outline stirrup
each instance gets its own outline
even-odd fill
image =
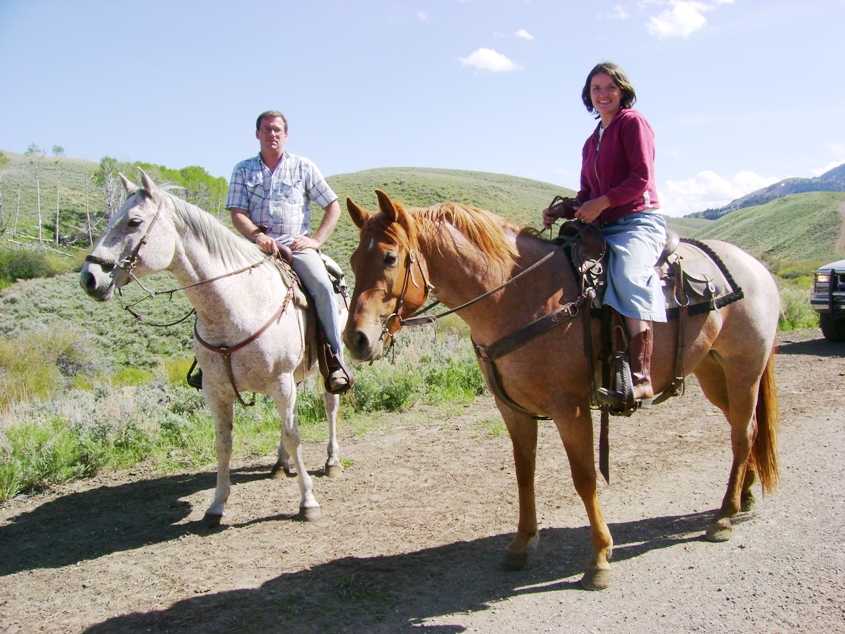
[[[186,380],[189,386],[202,391],[202,372],[201,368],[198,368],[196,373],[192,373],[198,364],[195,358],[192,364],[187,373]]]
[[[336,364],[329,366],[327,374],[324,381],[325,388],[328,393],[338,395],[345,393],[353,387],[354,383],[354,379],[351,374],[338,360]]]
[[[611,391],[603,387],[596,388],[596,397],[600,404],[604,404],[609,406],[613,412],[624,412],[630,409],[636,409],[637,403],[633,399],[632,394],[626,394],[615,391]]]
[[[655,396],[639,399],[635,399],[632,391],[628,394],[612,391],[601,387],[596,389],[595,395],[600,404],[607,405],[611,414],[626,416],[630,416],[639,409],[647,409],[651,407]]]

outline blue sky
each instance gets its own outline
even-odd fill
[[[433,167],[503,173],[578,188],[581,146],[596,124],[580,103],[580,91],[589,69],[598,61],[613,60],[626,70],[638,94],[637,106],[656,131],[658,187],[664,212],[675,216],[717,206],[784,177],[812,177],[845,161],[845,93],[840,68],[845,52],[845,0],[613,0],[609,1],[511,0],[242,0],[236,3],[211,0],[0,0],[0,151],[23,153],[31,142],[48,151],[59,144],[68,156],[98,161],[105,155],[180,168],[196,164],[227,180],[235,163],[258,152],[253,120],[263,109],[279,109],[290,119],[289,151],[312,158],[326,176],[388,166]]]

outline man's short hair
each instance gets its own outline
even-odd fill
[[[256,121],[256,131],[260,130],[261,123],[264,118],[273,118],[280,117],[284,122],[284,130],[286,135],[288,131],[288,123],[286,118],[281,112],[274,110],[268,110],[259,115]]]

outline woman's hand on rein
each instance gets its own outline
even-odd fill
[[[606,196],[604,196],[588,201],[579,207],[574,217],[588,224],[594,222],[604,210],[610,206],[609,201]]]

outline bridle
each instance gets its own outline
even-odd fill
[[[104,271],[109,272],[116,268],[123,270],[131,278],[137,280],[132,272],[135,266],[140,250],[146,243],[153,226],[158,218],[162,207],[162,202],[160,199],[155,213],[140,241],[127,256],[117,261],[110,259],[106,259],[91,255],[86,256],[85,261],[100,265]]]
[[[412,265],[416,262],[422,275],[425,286],[425,292],[422,303],[426,302],[430,294],[434,292],[434,287],[428,280],[425,272],[413,249],[410,249],[405,262],[405,274],[401,292],[397,299],[396,306],[393,312],[383,321],[380,341],[388,337],[392,340],[396,332],[403,326],[414,326],[432,323],[448,315],[455,313],[476,303],[495,293],[534,270],[552,258],[556,254],[557,250],[551,252],[527,268],[498,286],[459,306],[435,315],[422,315],[441,302],[436,300],[429,305],[416,311],[409,318],[402,318],[401,313],[411,277]],[[414,282],[414,286],[419,286]]]
[[[122,296],[118,288],[118,300],[122,307],[140,322],[156,327],[168,327],[176,325],[186,320],[195,313],[194,308],[180,319],[164,324],[151,323],[145,320],[139,313],[134,310],[134,305],[158,295],[168,295],[172,298],[174,293],[209,283],[256,268],[276,256],[272,253],[258,262],[227,273],[191,284],[166,290],[155,290],[146,287],[140,279],[133,272],[141,249],[147,242],[152,228],[159,216],[162,206],[162,201],[160,200],[152,219],[140,241],[127,256],[119,260],[108,259],[92,255],[86,256],[85,261],[91,263],[100,265],[105,272],[109,273],[116,268],[123,270],[130,279],[136,282],[148,295],[133,304],[126,304],[121,300]]]
[[[394,335],[404,325],[409,325],[409,322],[420,319],[425,319],[419,323],[425,323],[434,317],[418,318],[412,317],[408,319],[403,319],[401,315],[409,285],[412,280],[412,265],[416,262],[422,276],[424,284],[424,296],[421,304],[425,304],[430,294],[434,291],[434,287],[429,282],[421,263],[417,258],[414,250],[409,250],[405,263],[405,273],[401,292],[397,299],[395,309],[385,320],[382,325],[382,333],[380,339],[381,340],[388,336],[392,341]],[[414,279],[414,284],[418,289],[419,286]]]
[[[84,261],[100,265],[107,273],[119,267],[132,279],[136,281],[149,294],[147,299],[158,294],[168,294],[209,283],[253,269],[276,257],[278,253],[269,255],[258,262],[248,265],[237,270],[185,286],[164,291],[154,291],[146,288],[133,272],[141,248],[146,244],[152,228],[159,216],[162,206],[160,199],[154,215],[141,239],[128,256],[118,261],[87,255]],[[248,404],[242,397],[237,387],[232,367],[231,354],[253,342],[281,317],[294,297],[294,282],[291,281],[281,306],[267,322],[257,331],[236,345],[230,346],[215,346],[204,340],[199,334],[197,321],[194,325],[194,334],[196,339],[203,347],[222,356],[232,388],[239,402],[245,407],[255,406],[255,398]],[[182,322],[196,312],[193,308],[185,317],[169,324],[148,324],[155,326],[171,326]],[[124,308],[143,323],[148,323],[129,306],[121,303]],[[280,266],[279,270],[283,275],[283,270]],[[403,288],[402,298],[405,292]]]

